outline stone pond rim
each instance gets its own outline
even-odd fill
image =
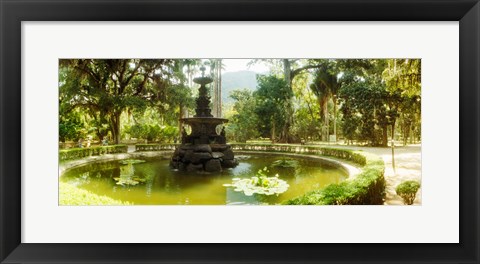
[[[211,114],[210,103],[210,99],[206,85],[214,81],[212,78],[204,76],[205,68],[202,67],[202,77],[195,78],[193,81],[200,85],[198,98],[196,100],[195,117],[183,118],[179,120],[182,124],[188,124],[191,128],[191,133],[187,134],[186,129],[182,126],[182,132],[181,145],[175,149],[170,162],[170,167],[180,170],[193,171],[218,172],[225,168],[231,168],[237,166],[238,162],[235,158],[230,145],[226,144],[225,128],[223,126],[220,133],[216,132],[218,126],[228,122],[228,119],[215,117]]]

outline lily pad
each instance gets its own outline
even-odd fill
[[[246,178],[242,179],[238,178],[233,178],[231,184],[225,184],[222,186],[229,187],[234,187],[234,191],[241,192],[248,196],[251,196],[255,194],[266,195],[280,194],[284,192],[289,188],[289,184],[285,181],[280,179],[277,173],[274,177],[268,177],[264,174],[269,171],[265,167],[263,170],[259,170],[258,175],[250,178]]]
[[[137,185],[141,183],[145,183],[146,180],[138,177],[115,177],[114,180],[115,180],[117,185],[121,185],[124,186],[128,185],[129,186],[133,186]]]
[[[273,168],[274,167],[291,168],[295,168],[299,165],[297,160],[285,159],[280,159],[282,160],[277,160],[272,163]]]

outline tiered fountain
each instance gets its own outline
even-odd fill
[[[175,169],[191,171],[196,171],[217,172],[222,170],[222,168],[230,168],[238,165],[238,161],[234,158],[234,154],[231,149],[230,145],[226,144],[225,129],[223,126],[220,133],[216,132],[218,126],[228,122],[228,119],[212,117],[210,106],[210,98],[207,94],[207,90],[206,85],[213,82],[212,78],[204,76],[205,68],[202,67],[202,77],[196,78],[192,81],[200,85],[198,98],[196,100],[196,114],[191,118],[182,118],[180,121],[191,127],[191,133],[187,134],[186,129],[182,127],[182,143],[175,151],[170,162],[170,166]]]

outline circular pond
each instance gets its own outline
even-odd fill
[[[295,158],[276,155],[238,155],[239,165],[232,169],[226,169],[221,172],[208,174],[195,172],[173,171],[169,166],[169,158],[152,158],[140,160],[132,160],[114,161],[90,164],[68,170],[60,177],[60,181],[94,193],[137,205],[200,205],[245,204],[278,204],[284,201],[301,195],[309,191],[322,188],[329,184],[341,182],[348,177],[348,172],[337,164],[319,159],[295,157]],[[289,185],[288,190],[280,194],[269,195],[259,194],[247,195],[243,192],[235,191],[235,187],[228,187],[224,186],[232,183],[233,178],[250,178],[266,167],[268,171],[263,173],[270,177],[278,174],[278,178],[285,181]]]

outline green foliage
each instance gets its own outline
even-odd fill
[[[256,99],[256,105],[255,112],[258,118],[259,123],[257,125],[262,131],[262,137],[270,137],[273,141],[276,136],[276,132],[282,128],[287,120],[288,116],[288,106],[290,98],[293,96],[292,91],[284,80],[272,75],[263,76],[258,74],[257,78],[258,82],[258,88],[254,95]]]
[[[403,200],[405,205],[411,205],[413,204],[416,197],[416,194],[418,190],[419,190],[421,186],[419,182],[415,181],[404,181],[396,187],[396,192]]]
[[[98,137],[102,138],[106,134],[105,128],[109,129],[115,143],[119,143],[121,126],[120,115],[126,111],[134,110],[142,112],[149,106],[156,106],[164,109],[171,109],[176,105],[186,105],[189,100],[186,87],[182,84],[184,77],[182,72],[178,65],[181,60],[161,59],[69,59],[60,61],[59,81],[60,91],[60,112],[61,116],[73,109],[78,108],[87,113],[97,129]]]
[[[68,183],[60,182],[59,185],[59,204],[62,205],[77,205],[75,206],[82,205],[132,205],[132,203],[116,200],[109,197],[95,194],[89,191],[80,189]]]
[[[64,143],[66,140],[70,140],[77,141],[81,138],[85,136],[84,121],[83,123],[78,112],[73,112],[65,115],[61,115],[59,119],[59,140]]]
[[[335,157],[346,160],[351,161],[359,165],[363,166],[367,164],[367,158],[364,153],[359,152],[346,149],[330,148],[321,148],[322,154],[322,155]]]
[[[136,138],[145,139],[150,142],[155,141],[165,142],[167,141],[172,142],[178,134],[178,127],[166,126],[162,127],[156,124],[152,125],[148,124],[136,124],[126,128],[126,132],[130,134],[131,137]]]
[[[230,97],[235,101],[233,107],[234,111],[230,117],[230,121],[226,128],[227,133],[229,138],[237,142],[246,142],[247,139],[255,138],[259,136],[258,128],[258,124],[259,120],[255,112],[256,104],[255,98],[253,96],[252,92],[245,89],[241,90],[235,90],[231,93]]]
[[[78,159],[86,157],[93,156],[108,154],[121,153],[126,153],[128,150],[128,146],[124,145],[112,145],[108,146],[99,146],[87,148],[79,148],[63,149],[59,151],[59,157],[60,161],[75,159]]]
[[[335,131],[336,137],[376,146],[387,146],[388,137],[402,138],[405,144],[421,140],[421,60],[413,59],[257,59],[252,62],[261,62],[270,66],[270,73],[257,77],[257,91],[245,90],[232,92],[233,107],[226,116],[230,121],[226,127],[227,139],[242,142],[261,137],[280,142],[300,142],[300,139],[311,141],[320,139],[325,140]],[[60,110],[59,127],[59,140],[65,142],[89,136],[101,140],[106,137],[114,144],[118,144],[121,138],[138,138],[150,141],[171,142],[178,140],[179,119],[194,106],[192,91],[196,91],[190,80],[199,74],[200,59],[68,59],[59,61],[59,106]],[[223,79],[223,97],[229,94],[229,76]],[[253,72],[244,72],[248,77],[248,87],[251,88]]]
[[[314,74],[312,83],[310,86],[310,88],[314,93],[318,99],[319,104],[320,108],[320,115],[323,119],[324,124],[323,135],[324,140],[328,140],[329,132],[329,113],[328,104],[330,99],[334,99],[337,93],[341,86],[341,84],[337,78],[338,73],[333,62],[323,62],[319,68],[317,68]],[[334,105],[337,102],[334,100]]]
[[[386,66],[382,73],[383,78],[385,81],[389,90],[392,91],[397,91],[401,92],[402,96],[410,97],[415,96],[420,96],[421,92],[421,59],[387,59],[386,62]]]
[[[137,152],[140,151],[154,151],[171,150],[175,150],[176,144],[136,144],[135,147]]]
[[[376,205],[383,204],[385,196],[385,187],[386,183],[384,177],[384,164],[382,158],[371,156],[365,157],[365,165],[362,170],[362,172],[353,179],[337,184],[333,184],[329,185],[323,189],[310,192],[298,197],[285,201],[284,204],[293,205]],[[349,155],[349,160],[353,161],[356,160],[361,162],[362,159],[359,158],[355,155]],[[339,151],[338,153],[344,155],[351,151]],[[350,152],[353,154],[359,154],[361,153]],[[328,152],[332,154],[336,152]]]
[[[379,79],[373,78],[369,78],[356,81],[346,85],[340,92],[340,100],[342,104],[341,110],[343,115],[344,121],[343,131],[348,139],[354,139],[368,142],[374,146],[386,146],[387,142],[386,134],[387,125],[393,124],[398,114],[396,107],[391,107],[390,103],[398,102],[399,99],[387,91],[385,86]]]

